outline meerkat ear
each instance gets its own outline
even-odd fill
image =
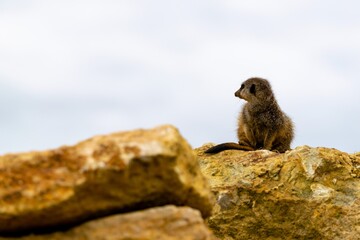
[[[255,95],[256,89],[255,84],[252,84],[250,88],[250,93],[251,93]]]

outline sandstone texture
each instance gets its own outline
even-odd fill
[[[215,205],[213,215],[206,221],[219,239],[309,239],[336,240],[342,239],[355,240],[360,239],[360,154],[348,154],[334,149],[303,146],[282,154],[265,150],[253,151],[249,152],[232,150],[213,155],[203,154],[212,145],[208,144],[194,150],[198,157],[202,171],[209,181],[212,190],[216,195],[217,201]]]
[[[124,214],[120,214],[91,221],[83,224],[67,231],[53,233],[51,234],[26,236],[17,238],[19,240],[108,240],[214,240],[216,239],[204,223],[199,211],[186,207],[165,206],[163,207],[152,208],[147,210]],[[10,238],[0,238],[0,240],[10,240]]]
[[[213,204],[213,198],[207,183],[200,171],[199,165],[190,146],[179,133],[177,129],[169,125],[165,125],[149,130],[137,130],[93,137],[74,146],[67,146],[48,151],[4,155],[0,157],[0,235],[26,233],[36,231],[44,231],[49,232],[53,228],[74,226],[92,219],[128,211],[169,204],[181,206],[185,205],[197,209],[206,217],[210,215]]]

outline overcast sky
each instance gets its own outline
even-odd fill
[[[71,145],[95,135],[139,128],[149,128],[164,124],[172,124],[178,127],[183,135],[194,148],[208,142],[218,143],[236,140],[236,126],[238,113],[244,102],[234,97],[234,93],[247,78],[255,76],[266,78],[270,81],[280,106],[294,121],[296,128],[296,136],[291,147],[303,145],[331,147],[351,153],[360,150],[360,1],[356,0],[277,0],[249,1],[225,0],[184,0],[180,1],[158,0],[97,0],[29,0],[25,1],[1,0],[0,8],[0,154],[54,148],[64,145]]]

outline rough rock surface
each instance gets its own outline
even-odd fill
[[[186,205],[200,210],[203,216],[209,216],[213,205],[211,192],[205,179],[201,173],[198,163],[190,146],[173,126],[166,125],[149,130],[138,130],[95,137],[82,142],[74,146],[64,147],[49,151],[5,155],[0,157],[0,235],[7,233],[17,233],[38,230],[56,228],[80,223],[93,218],[136,209],[167,204]]]
[[[216,240],[214,236],[206,226],[199,212],[199,211],[186,207],[164,206],[136,212],[116,215],[95,220],[88,222],[67,231],[43,235],[37,235],[15,238],[19,240],[81,240],[143,240]],[[5,240],[10,238],[0,238],[0,240]]]
[[[331,240],[344,239],[353,240],[360,239],[360,154],[351,155],[334,149],[324,148],[313,148],[306,146],[299,147],[283,154],[262,150],[249,152],[232,150],[213,155],[209,155],[202,153],[211,145],[205,145],[195,150],[199,158],[202,171],[209,180],[212,190],[216,194],[217,200],[213,215],[208,219],[208,224],[218,238],[225,239],[314,239]]]

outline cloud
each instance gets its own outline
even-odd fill
[[[11,1],[2,1],[0,19],[0,83],[3,87],[0,109],[2,116],[1,152],[41,149],[74,142],[96,134],[141,127],[150,127],[164,123],[172,123],[178,126],[187,139],[195,146],[208,142],[236,141],[236,118],[242,103],[232,95],[244,79],[254,76],[269,78],[281,106],[293,119],[297,127],[297,136],[293,146],[305,144],[334,147],[346,151],[360,151],[355,143],[360,130],[356,123],[360,121],[358,88],[360,51],[360,18],[356,12],[360,4],[355,1],[337,2],[324,0],[295,2],[283,1],[184,1],[180,2],[166,1],[44,1],[36,0],[15,4]]]

